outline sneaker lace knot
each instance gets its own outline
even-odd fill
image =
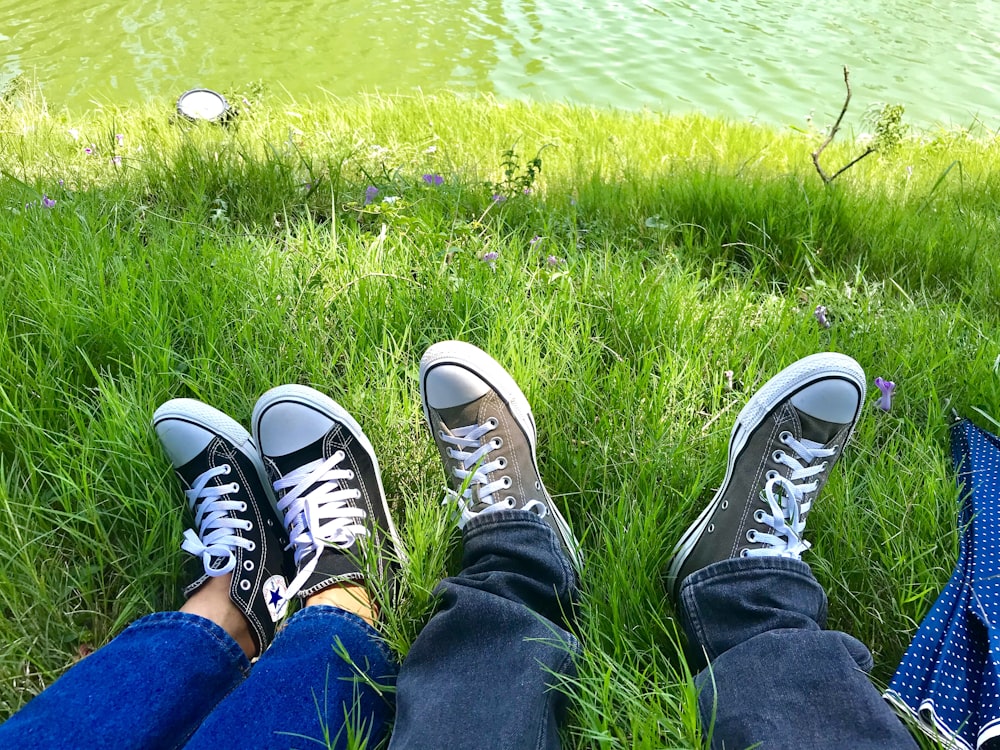
[[[241,490],[238,483],[208,485],[214,478],[231,473],[230,464],[224,464],[201,473],[185,493],[190,507],[194,515],[194,529],[185,530],[181,548],[202,560],[205,573],[211,577],[218,577],[233,571],[236,564],[235,549],[240,548],[253,551],[254,543],[239,536],[238,530],[249,531],[252,527],[252,522],[230,517],[230,511],[246,511],[246,504],[226,497]]]
[[[277,505],[289,534],[289,549],[294,548],[294,559],[299,571],[294,580],[288,585],[285,598],[289,599],[297,593],[313,572],[323,549],[327,547],[349,549],[360,537],[370,534],[364,523],[366,511],[352,502],[361,498],[361,491],[347,486],[355,478],[354,471],[338,467],[347,455],[342,451],[338,451],[331,456],[305,464],[274,482],[273,486],[280,499]],[[301,560],[311,554],[312,558],[299,568]]]
[[[455,503],[458,526],[462,529],[471,520],[479,515],[515,508],[517,504],[514,497],[506,496],[501,499],[496,496],[512,486],[512,479],[506,475],[491,481],[490,474],[505,469],[508,465],[506,457],[490,455],[504,446],[501,437],[483,440],[488,433],[498,428],[500,422],[495,418],[491,418],[482,423],[453,429],[449,434],[443,430],[439,432],[440,439],[449,445],[448,456],[455,461],[452,472],[462,483],[461,491],[448,490],[442,504]],[[533,512],[543,519],[548,511],[547,505],[532,498],[521,508]]]

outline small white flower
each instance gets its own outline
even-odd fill
[[[382,199],[382,203],[387,203],[391,204],[396,202],[399,198],[399,196],[387,196]]]
[[[70,128],[68,131],[69,135],[73,138],[74,141],[78,141],[80,133],[77,128]]]
[[[432,145],[425,149],[424,153],[427,154],[431,154],[436,153],[437,149],[437,145]]]

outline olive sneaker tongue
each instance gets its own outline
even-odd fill
[[[843,429],[843,425],[818,419],[800,410],[796,409],[801,427],[802,437],[821,446],[830,442]]]

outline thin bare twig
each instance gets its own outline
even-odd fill
[[[839,115],[825,140],[816,151],[812,153],[812,158],[815,168],[825,184],[829,184],[838,176],[858,162],[872,153],[877,149],[873,146],[868,146],[864,152],[831,175],[827,174],[820,165],[820,156],[825,149],[834,139],[840,127],[851,98],[851,89],[849,81],[849,68],[844,65],[843,69],[846,91],[846,97]]]

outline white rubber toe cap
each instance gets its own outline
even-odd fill
[[[262,454],[268,456],[283,456],[294,452],[317,441],[332,429],[335,423],[329,416],[305,404],[288,401],[284,401],[268,406],[260,416],[257,429],[260,442],[259,448]]]
[[[441,365],[435,367],[428,372],[425,379],[425,395],[428,405],[435,409],[446,409],[470,403],[484,396],[490,389],[486,382],[466,368],[454,365]]]
[[[810,385],[792,397],[791,402],[796,409],[812,417],[829,423],[844,424],[853,421],[858,410],[861,395],[855,385],[843,379],[826,379]]]

